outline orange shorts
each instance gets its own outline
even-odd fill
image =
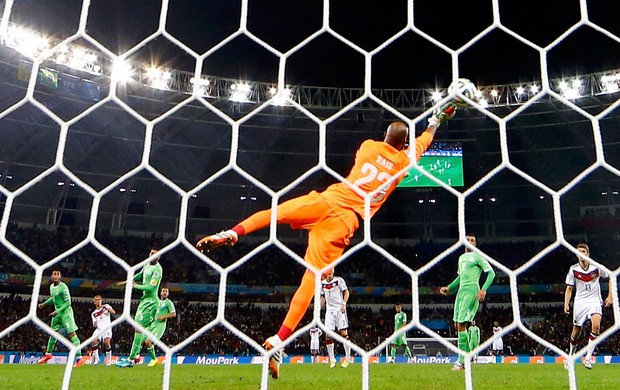
[[[354,211],[329,205],[320,193],[313,191],[308,194],[286,201],[278,206],[278,223],[285,223],[296,229],[304,229],[309,231],[307,252],[304,257],[307,262],[318,268],[323,268],[335,261],[343,252],[346,247],[350,244],[350,240],[359,225],[358,217]]]

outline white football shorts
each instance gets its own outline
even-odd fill
[[[585,321],[591,318],[593,314],[597,314],[602,315],[602,306],[600,303],[590,302],[586,302],[581,304],[575,303],[573,310],[573,324],[580,327],[585,323]]]
[[[328,330],[335,330],[339,331],[344,329],[348,329],[348,321],[346,313],[347,312],[343,313],[339,310],[335,310],[331,311],[327,311],[325,315],[325,325]]]

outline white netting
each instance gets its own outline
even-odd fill
[[[599,122],[620,104],[616,102],[598,114],[591,114],[553,90],[548,73],[547,53],[581,26],[588,26],[619,42],[619,38],[589,21],[586,0],[580,2],[581,19],[562,35],[545,47],[538,46],[502,25],[498,0],[493,0],[493,22],[489,27],[457,50],[453,50],[418,28],[415,23],[413,0],[407,2],[407,25],[372,51],[365,50],[334,30],[330,24],[330,1],[325,1],[322,27],[285,53],[278,51],[248,29],[248,0],[242,0],[240,28],[203,54],[198,54],[165,29],[170,1],[162,0],[159,25],[156,31],[119,57],[91,37],[86,30],[90,1],[84,0],[78,31],[59,45],[78,39],[84,40],[112,59],[126,59],[153,40],[163,37],[197,60],[196,74],[200,74],[204,59],[242,34],[279,58],[278,90],[283,96],[287,60],[295,53],[321,35],[328,34],[362,55],[365,60],[364,93],[332,116],[322,120],[296,101],[288,100],[290,104],[317,124],[319,131],[318,163],[280,191],[274,191],[241,168],[237,163],[240,127],[272,102],[267,101],[236,121],[202,96],[198,82],[194,87],[191,97],[154,119],[149,121],[117,95],[116,80],[112,78],[109,95],[70,120],[64,120],[35,98],[37,70],[54,49],[34,59],[26,96],[0,114],[2,119],[26,104],[31,104],[58,124],[60,132],[54,165],[13,192],[0,186],[6,204],[0,228],[0,241],[36,271],[33,294],[29,315],[2,331],[0,339],[30,320],[52,334],[51,328],[36,316],[36,308],[44,272],[66,256],[91,244],[124,269],[129,279],[147,260],[132,267],[99,242],[95,234],[101,199],[123,182],[142,171],[146,171],[182,198],[177,238],[159,253],[163,256],[175,246],[181,245],[202,259],[221,275],[217,316],[185,341],[171,348],[158,341],[156,345],[166,352],[163,389],[170,388],[171,357],[216,325],[222,325],[258,351],[264,351],[258,342],[245,335],[225,318],[226,286],[228,275],[257,253],[272,243],[302,265],[303,260],[277,239],[273,214],[269,240],[226,268],[201,255],[184,236],[188,226],[188,205],[192,197],[224,174],[233,171],[270,196],[274,209],[281,198],[315,172],[322,170],[343,181],[343,177],[326,164],[326,130],[328,125],[365,100],[371,100],[386,111],[414,126],[426,118],[428,111],[411,120],[376,96],[371,89],[372,59],[405,33],[413,32],[450,54],[452,58],[452,77],[459,78],[459,55],[494,30],[501,30],[539,53],[542,82],[540,93],[507,116],[500,117],[478,105],[474,106],[498,124],[502,163],[462,193],[434,179],[447,192],[458,200],[458,241],[416,272],[409,268],[373,240],[369,223],[364,224],[362,241],[346,253],[338,262],[343,261],[362,248],[368,247],[375,250],[411,277],[414,308],[413,317],[407,329],[415,327],[436,338],[453,351],[459,352],[452,344],[421,323],[419,311],[418,279],[466,242],[465,200],[501,170],[511,171],[553,198],[553,218],[558,240],[514,271],[489,258],[491,265],[509,275],[514,321],[503,328],[503,334],[517,329],[564,357],[566,353],[532,332],[521,321],[519,296],[517,292],[517,278],[546,254],[561,245],[572,248],[564,237],[560,198],[595,170],[601,168],[619,177],[620,172],[606,161]],[[509,158],[507,139],[507,124],[544,96],[553,97],[592,122],[597,161],[557,192],[515,166]],[[7,228],[15,199],[57,170],[93,197],[87,237],[72,249],[41,265],[22,252],[7,239]],[[199,101],[233,129],[229,163],[198,186],[187,192],[150,165],[154,127],[192,101]],[[146,127],[141,163],[98,192],[68,169],[63,162],[69,128],[86,116],[112,101]],[[353,344],[352,348],[363,357],[363,389],[369,389],[369,357],[380,353],[391,340],[387,340],[368,352]],[[131,289],[125,290],[125,303],[122,316],[113,322],[114,326],[125,320],[137,327],[130,311]],[[0,26],[0,33],[6,34],[13,1],[7,1]],[[318,323],[322,324],[318,304],[314,310],[314,322],[296,331],[290,341]],[[473,388],[470,360],[466,359],[466,389]],[[76,350],[65,338],[55,334],[60,342],[70,348],[69,363],[75,358]],[[67,363],[62,388],[68,389],[72,371],[72,365]],[[261,389],[269,387],[266,359],[262,371]],[[569,370],[570,388],[576,389],[575,369],[573,364]],[[615,276],[612,280],[614,302],[618,300]],[[600,336],[600,341],[618,328],[614,325]],[[478,353],[493,341],[488,339],[474,353]],[[619,318],[618,304],[614,304],[614,317]],[[332,336],[341,343],[346,341],[332,332]],[[82,341],[81,347],[87,346],[93,338]]]

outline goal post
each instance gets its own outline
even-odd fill
[[[450,356],[456,354],[435,338],[427,337],[417,337],[411,338],[407,337],[406,340],[413,356]],[[453,337],[446,337],[445,340],[457,347],[458,339]],[[387,344],[385,348],[385,356],[389,358],[390,352],[391,344]],[[396,354],[404,354],[404,350],[398,350]]]

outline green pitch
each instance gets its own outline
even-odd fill
[[[474,389],[568,389],[568,375],[561,365],[489,365],[475,365],[473,372]],[[465,389],[464,372],[451,372],[451,365],[429,365],[382,364],[370,366],[370,389]],[[260,389],[261,366],[251,365],[227,366],[210,366],[182,365],[173,367],[171,373],[171,389],[181,390],[204,389]],[[100,366],[83,366],[74,370],[70,388],[74,390],[99,388],[106,389],[124,389],[153,390],[162,388],[163,366],[151,368],[139,366],[129,369]],[[281,378],[277,380],[269,379],[269,389],[335,389],[349,390],[361,388],[361,365],[355,364],[345,369],[338,367],[331,369],[325,365],[287,365],[282,365]],[[54,365],[0,365],[0,375],[3,389],[20,390],[31,390],[61,389],[64,366]],[[579,389],[620,389],[620,365],[597,365],[590,372],[580,365],[576,369]]]

